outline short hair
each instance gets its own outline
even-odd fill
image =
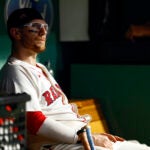
[[[20,27],[27,23],[28,23],[35,19],[39,19],[44,20],[40,13],[35,9],[33,8],[19,8],[21,9],[17,9],[12,12],[9,16],[7,22],[7,31],[10,37],[10,29],[13,27]]]

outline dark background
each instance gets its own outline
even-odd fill
[[[146,23],[150,21],[150,0],[89,0],[89,26],[88,30],[90,41],[76,41],[72,42],[68,41],[64,42],[60,42],[61,47],[62,51],[62,56],[64,67],[63,72],[59,78],[61,84],[68,96],[70,95],[70,65],[75,63],[82,64],[82,63],[87,64],[136,64],[140,65],[145,64],[147,65],[150,64],[150,37],[135,38],[134,41],[131,41],[125,37],[125,33],[126,33],[130,25],[134,24],[135,25],[141,25]]]
[[[149,92],[150,86],[150,37],[144,37],[136,38],[132,41],[126,38],[125,35],[131,24],[138,25],[142,25],[150,21],[150,0],[144,0],[89,0],[89,18],[88,31],[90,39],[89,41],[78,41],[70,42],[72,41],[60,42],[60,46],[62,54],[62,60],[64,67],[63,71],[59,75],[59,82],[68,97],[81,99],[92,98],[97,98],[97,101],[101,104],[109,129],[110,133],[129,139],[136,139],[143,143],[150,145],[149,130],[149,114],[150,116],[149,108],[150,96]],[[106,18],[105,6],[109,10]]]

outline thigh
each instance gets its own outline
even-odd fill
[[[83,145],[79,144],[59,144],[51,146],[51,150],[84,150],[84,149]]]
[[[51,148],[51,150],[85,150],[82,144],[60,144],[56,145],[53,145]],[[107,149],[102,147],[96,146],[95,145],[95,150],[109,150]]]
[[[149,148],[147,145],[139,143],[140,142],[127,141],[123,141],[125,142],[118,142],[114,143],[114,150],[150,150],[150,146]]]

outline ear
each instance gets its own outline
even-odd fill
[[[11,28],[10,30],[10,34],[14,39],[19,40],[21,39],[21,33],[19,29],[17,28]]]

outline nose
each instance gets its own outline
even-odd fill
[[[48,31],[43,27],[45,26],[42,26],[39,31],[40,36],[41,35],[43,35],[47,34]]]

